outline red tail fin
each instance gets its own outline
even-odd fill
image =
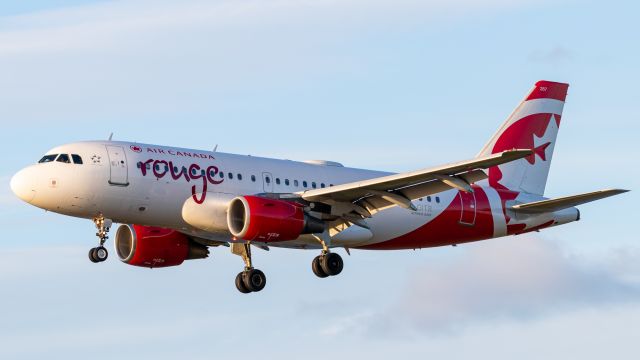
[[[489,169],[489,178],[490,184],[496,187],[542,195],[545,188],[563,108],[569,84],[546,81],[538,81],[525,98],[507,119],[500,129],[484,147],[478,156],[484,156],[512,149],[530,149],[534,151],[532,155],[524,159]]]

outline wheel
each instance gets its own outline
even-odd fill
[[[321,264],[321,256],[318,256],[313,259],[312,264],[312,269],[315,275],[319,277],[320,278],[325,278],[329,276],[328,274],[323,271]]]
[[[95,252],[96,248],[92,248],[91,250],[90,248],[88,255],[91,262],[96,263],[100,261],[95,257]]]
[[[237,276],[236,275],[235,284],[237,288],[240,292],[246,294],[252,292],[244,286],[243,276],[243,272],[239,272]]]
[[[340,274],[343,268],[343,261],[340,255],[336,253],[327,253],[321,257],[320,263],[323,270],[327,275],[334,276]]]
[[[260,291],[265,287],[266,283],[266,278],[265,274],[261,271],[257,269],[253,269],[247,270],[243,273],[243,282],[246,288],[252,292],[256,292]]]
[[[94,248],[94,255],[95,259],[99,262],[101,262],[105,261],[108,257],[108,252],[106,248],[102,246],[98,246],[100,247]]]

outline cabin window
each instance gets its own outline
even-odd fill
[[[276,184],[279,185],[280,185],[281,182],[279,178],[276,178]]]
[[[219,174],[221,178],[224,178],[224,172],[221,171]]]
[[[73,160],[74,164],[83,164],[82,158],[78,155],[77,154],[73,154],[71,155]]]
[[[241,181],[242,179],[242,174],[238,173],[237,175],[237,179]]]
[[[289,179],[285,179],[285,185],[288,186],[290,185],[290,183]]]
[[[233,179],[233,173],[229,172],[231,173],[228,173],[228,177],[229,179]]]
[[[307,181],[303,181],[303,187],[307,188],[306,187],[308,186]]]
[[[60,154],[56,160],[58,162],[66,163],[70,163],[70,160],[69,155],[65,154]]]
[[[427,198],[426,198],[428,202],[431,202],[432,200],[431,196],[427,196]]]
[[[299,184],[298,180],[294,180],[294,186],[297,187],[299,186]]]
[[[323,183],[320,184],[321,188],[325,188],[325,184]]]
[[[312,188],[316,189],[315,188],[317,187],[315,182],[312,182]]]
[[[256,179],[255,175],[251,175],[251,181],[254,182],[256,181]]]
[[[50,155],[46,155],[39,160],[38,163],[46,163],[54,161],[58,154],[52,154]]]
[[[269,176],[266,176],[265,179],[266,183],[269,184],[271,183],[271,180]]]
[[[438,197],[435,198],[436,202],[436,203],[440,203],[440,198]]]

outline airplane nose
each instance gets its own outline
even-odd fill
[[[29,203],[35,198],[36,192],[34,185],[34,180],[27,170],[23,169],[17,173],[13,176],[10,182],[10,187],[14,194],[25,202]]]

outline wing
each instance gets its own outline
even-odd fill
[[[416,209],[410,201],[429,195],[441,192],[453,188],[468,192],[472,192],[471,184],[487,178],[486,174],[483,170],[491,167],[520,159],[532,154],[532,150],[511,150],[484,157],[437,167],[349,183],[326,188],[310,190],[298,194],[306,201],[323,203],[331,206],[331,215],[338,216],[357,225],[362,225],[361,217],[370,217],[374,213],[388,207],[399,206],[409,209]]]
[[[608,190],[604,190],[588,193],[564,197],[516,205],[511,207],[511,210],[522,213],[529,213],[533,214],[538,213],[551,212],[568,208],[623,193],[628,192],[628,190],[616,189],[610,189]]]

